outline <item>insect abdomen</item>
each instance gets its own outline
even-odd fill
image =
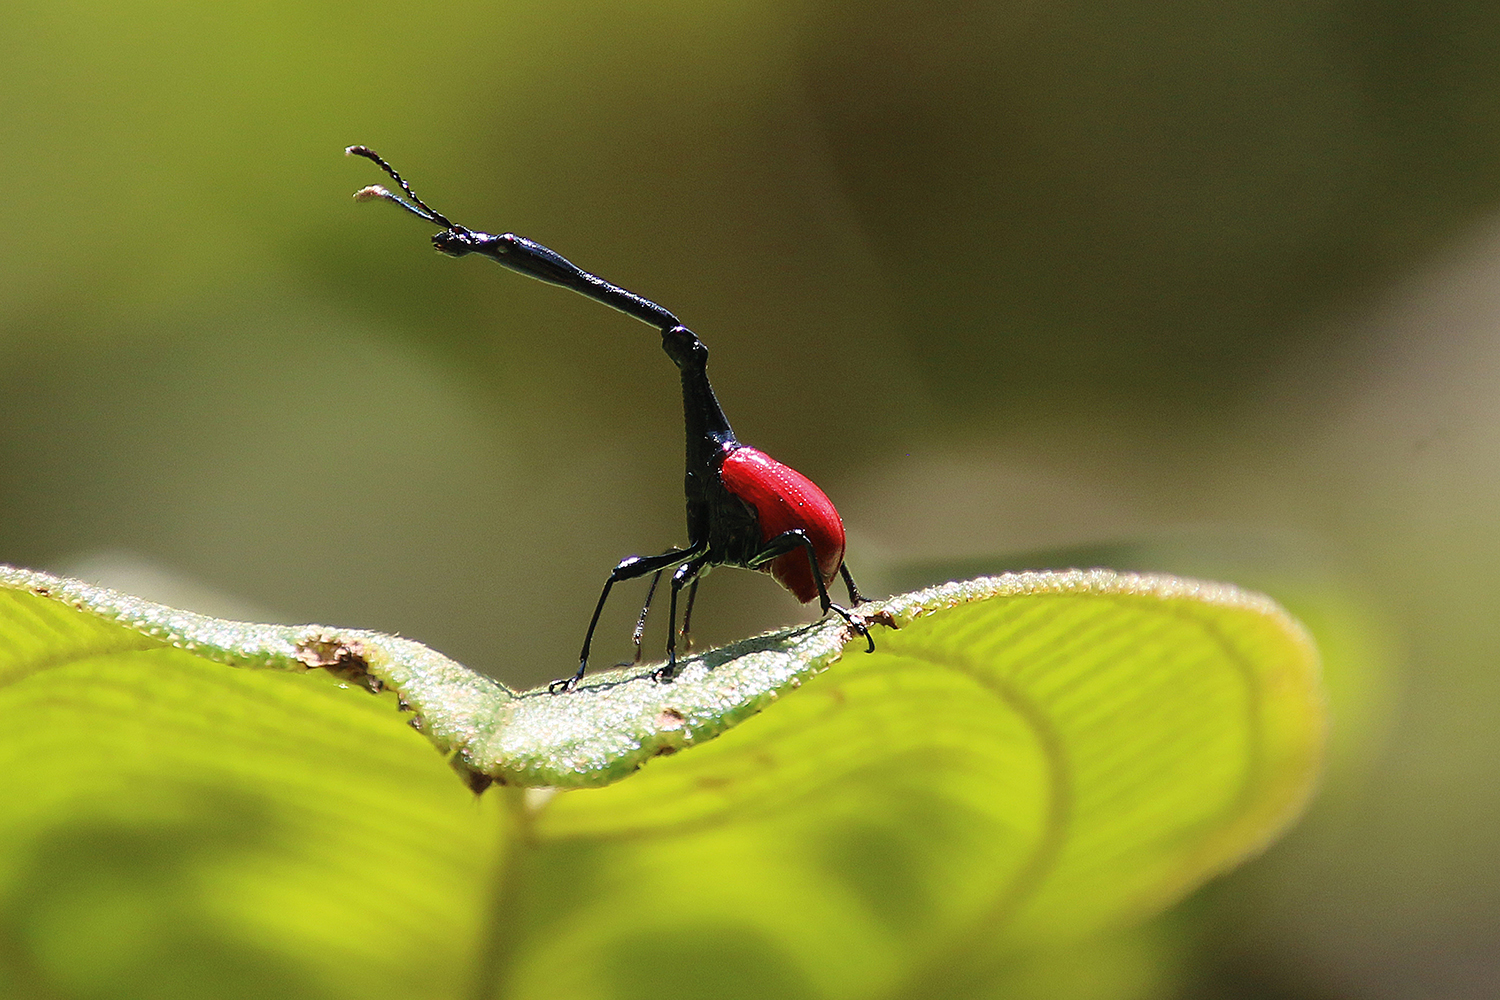
[[[811,540],[825,586],[833,581],[842,563],[845,547],[845,531],[838,512],[826,495],[807,477],[754,448],[741,446],[725,457],[721,471],[721,479],[727,491],[749,505],[756,513],[763,541],[769,541],[790,530],[802,529]],[[817,599],[819,592],[804,550],[800,548],[782,555],[761,567],[805,604]]]

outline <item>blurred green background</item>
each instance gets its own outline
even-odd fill
[[[1210,998],[1485,997],[1500,991],[1500,447],[1500,6],[1467,0],[1448,3],[574,4],[155,4],[21,0],[0,24],[0,561],[76,573],[211,612],[397,630],[519,685],[565,674],[603,577],[618,558],[681,542],[681,429],[674,373],[650,328],[482,261],[439,258],[417,220],[348,197],[380,177],[341,147],[364,142],[391,158],[429,202],[469,227],[526,234],[675,311],[710,344],[716,388],[740,436],[813,476],[842,508],[856,577],[876,594],[950,572],[1115,556],[1121,568],[1193,570],[1268,589],[1306,615],[1336,662],[1334,757],[1316,813],[1272,853],[1150,928],[1142,995]],[[723,571],[704,588],[694,625],[706,643],[782,623],[799,609],[764,577]],[[600,658],[626,656],[635,591],[623,591],[602,628]]]

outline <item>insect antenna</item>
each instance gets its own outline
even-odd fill
[[[356,192],[354,198],[360,201],[378,199],[390,201],[416,216],[447,229],[460,229],[445,216],[429,206],[416,195],[410,186],[391,165],[374,151],[362,145],[346,147],[346,155],[360,156],[372,161],[391,177],[411,201],[409,202],[380,185],[368,186]]]

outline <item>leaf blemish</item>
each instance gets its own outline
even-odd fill
[[[670,708],[664,708],[657,716],[655,722],[657,730],[676,730],[684,728],[686,717],[676,709]]]
[[[475,770],[464,765],[455,765],[455,769],[459,772],[469,790],[477,796],[481,794],[493,784],[501,783],[491,776]]]
[[[318,634],[296,645],[296,657],[309,667],[326,669],[332,675],[360,685],[373,694],[380,694],[384,689],[384,682],[369,672],[368,663],[356,644],[343,642],[338,637]]]

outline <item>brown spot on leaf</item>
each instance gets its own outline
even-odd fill
[[[373,694],[378,694],[384,690],[384,683],[377,677],[370,673],[368,663],[357,642],[347,643],[335,636],[315,635],[298,644],[296,650],[297,658],[311,668],[321,668],[340,678],[360,685]]]
[[[459,751],[449,757],[448,762],[450,766],[463,782],[475,795],[479,795],[493,784],[505,784],[503,780],[492,776],[476,769],[469,764],[467,757],[463,751]]]
[[[470,769],[466,767],[459,767],[458,771],[465,784],[476,796],[481,794],[494,783],[495,779],[488,775]]]
[[[684,728],[686,718],[682,713],[672,708],[665,708],[656,716],[655,725],[658,730],[676,730]]]
[[[898,629],[899,626],[893,613],[888,610],[882,610],[867,616],[867,620],[872,623],[883,625],[892,629]]]

